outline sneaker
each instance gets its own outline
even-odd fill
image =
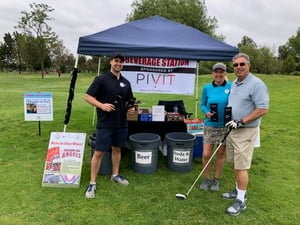
[[[241,200],[237,199],[236,200],[227,210],[227,212],[229,215],[236,216],[240,214],[240,212],[246,209],[246,205],[244,201],[244,204]]]
[[[237,190],[235,189],[231,192],[224,193],[220,196],[222,196],[222,198],[227,199],[236,199],[237,195]]]
[[[213,179],[211,183],[211,190],[214,191],[218,191],[219,189],[219,180],[215,179]]]
[[[235,189],[231,192],[224,193],[220,196],[222,196],[222,198],[227,199],[236,199],[237,197],[237,190]],[[247,194],[245,194],[245,200],[247,200]]]
[[[200,187],[201,190],[207,190],[209,185],[210,185],[211,181],[210,179],[206,178],[205,179],[201,184]]]
[[[116,177],[111,176],[111,180],[123,185],[128,185],[129,183],[123,176],[119,175],[115,176]]]
[[[96,188],[96,184],[89,184],[87,188],[85,193],[85,197],[88,198],[88,199],[96,197],[95,196]]]

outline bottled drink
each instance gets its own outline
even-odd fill
[[[174,106],[173,111],[174,113],[178,113],[178,107],[176,106]]]

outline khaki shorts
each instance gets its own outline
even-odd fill
[[[245,170],[250,169],[252,160],[255,141],[258,134],[258,130],[256,126],[252,128],[241,128],[232,130],[230,134],[228,136],[226,140],[226,149],[227,161],[228,161],[234,164],[234,169],[239,170]]]

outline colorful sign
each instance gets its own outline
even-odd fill
[[[25,121],[53,121],[53,108],[52,93],[24,93],[24,117]]]
[[[72,133],[56,132],[52,132],[50,138],[45,164],[44,173],[42,183],[42,187],[79,187],[81,175],[82,164],[84,152],[85,141],[86,133]]]
[[[134,92],[149,93],[181,94],[190,95],[194,95],[194,88],[195,82],[196,68],[197,62],[195,61],[179,59],[155,58],[126,57],[123,68],[122,73],[130,82]]]

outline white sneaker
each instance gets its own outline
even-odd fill
[[[236,199],[234,203],[227,209],[227,213],[232,216],[236,216],[240,214],[240,212],[246,209],[246,205],[244,201],[244,203],[238,199]]]
[[[96,184],[89,184],[87,188],[85,193],[85,197],[88,199],[95,198],[96,186]]]
[[[114,177],[112,176],[111,175],[111,180],[116,182],[122,185],[127,185],[130,183],[123,177],[124,176],[118,175]]]

